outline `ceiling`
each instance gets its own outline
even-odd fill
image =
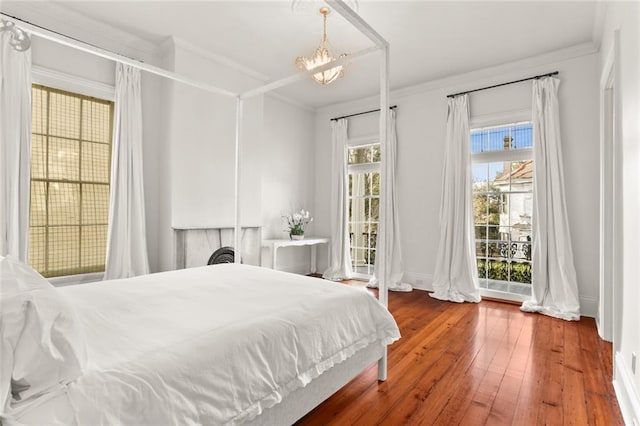
[[[530,57],[588,42],[599,43],[595,38],[598,15],[598,2],[576,1],[386,1],[360,0],[358,13],[390,43],[390,74],[391,88],[396,89]],[[294,12],[290,1],[55,1],[57,6],[124,30],[157,45],[171,36],[230,60],[254,71],[268,82],[296,73],[294,61],[296,56],[310,56],[318,45],[322,32],[322,21],[317,9],[321,3],[317,0],[302,0],[312,4]],[[278,90],[280,94],[312,108],[374,95],[379,91],[378,54],[352,60],[343,78],[328,86],[321,86],[308,79]],[[346,52],[353,53],[373,44],[336,13],[332,13],[328,22],[328,35],[335,54]]]

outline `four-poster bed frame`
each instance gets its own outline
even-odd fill
[[[148,64],[121,55],[77,40],[4,14],[3,18],[13,22],[29,33],[96,56],[122,63],[159,76],[213,93],[236,99],[235,132],[234,212],[235,248],[237,252],[241,252],[241,242],[239,201],[240,197],[239,176],[241,166],[240,149],[242,142],[243,103],[254,96],[260,95],[309,77],[313,74],[329,69],[370,53],[379,52],[380,102],[380,111],[389,111],[389,43],[364,20],[341,0],[326,0],[327,4],[342,16],[375,45],[333,62],[280,79],[242,93],[236,93]],[[363,350],[334,367],[335,374],[323,374],[303,388],[299,389],[288,398],[265,412],[265,416],[260,416],[254,421],[272,423],[292,422],[312,409],[368,366],[377,360],[378,364],[378,380],[385,381],[387,376],[387,358],[386,347],[378,349]],[[377,262],[379,270],[379,300],[384,307],[388,306],[388,295],[386,277],[386,261],[388,257],[387,232],[388,228],[385,195],[386,176],[388,172],[387,160],[388,132],[387,114],[380,114],[379,127],[382,164],[380,175],[381,203]],[[240,264],[240,256],[235,256],[235,262]]]

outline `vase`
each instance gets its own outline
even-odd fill
[[[304,234],[300,234],[294,235],[295,234],[290,234],[290,239],[293,240],[303,240],[304,238]]]

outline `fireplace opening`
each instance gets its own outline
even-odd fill
[[[213,252],[208,261],[207,265],[219,264],[224,263],[234,263],[235,259],[235,252],[233,247],[227,246],[226,247],[222,247]]]

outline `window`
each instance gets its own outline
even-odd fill
[[[349,200],[349,230],[352,265],[352,269],[356,278],[369,278],[374,272],[376,245],[379,219],[380,175],[380,143],[367,144],[348,148]]]
[[[104,271],[105,260],[109,203],[112,131],[114,102],[94,98],[34,84],[32,88],[32,153],[29,254],[29,261],[32,267],[47,277]]]
[[[532,126],[530,122],[525,122],[471,130],[472,173],[473,185],[473,203],[477,264],[481,287],[491,290],[522,295],[531,295],[532,268],[531,264],[533,199],[533,149]]]

